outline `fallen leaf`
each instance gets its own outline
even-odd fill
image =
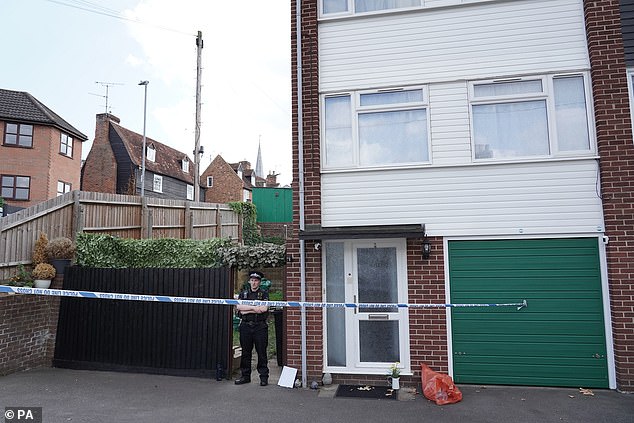
[[[581,394],[588,396],[593,396],[595,395],[592,390],[589,389],[579,388]]]
[[[575,396],[573,395],[568,395],[570,399],[571,398],[575,398]]]

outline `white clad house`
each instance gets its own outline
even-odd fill
[[[297,184],[295,210],[296,239],[288,244],[287,296],[292,299],[352,303],[466,304],[527,302],[528,307],[418,308],[340,308],[288,310],[288,362],[313,379],[330,372],[336,382],[383,383],[390,364],[400,362],[404,383],[419,384],[421,363],[449,374],[459,383],[616,388],[616,376],[606,254],[606,235],[589,51],[583,0],[293,0],[293,14],[301,5],[301,22],[293,15],[294,166]]]

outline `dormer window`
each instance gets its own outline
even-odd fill
[[[181,160],[181,167],[183,172],[188,173],[189,173],[189,160],[185,158]]]
[[[156,150],[154,146],[152,145],[148,145],[146,151],[146,159],[150,161],[155,162],[156,160]]]

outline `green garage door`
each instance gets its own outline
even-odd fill
[[[494,240],[478,241],[448,241],[451,302],[456,303],[506,303],[527,300],[529,306],[521,310],[511,307],[461,308],[452,309],[452,335],[454,379],[459,383],[609,388],[598,247],[598,238],[577,238],[571,239]]]

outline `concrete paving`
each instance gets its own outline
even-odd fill
[[[207,379],[126,373],[86,371],[51,368],[31,370],[0,377],[0,409],[4,413],[5,407],[42,407],[43,422],[92,422],[244,422],[253,423],[278,421],[289,422],[328,422],[341,421],[364,422],[467,422],[471,423],[488,422],[530,423],[556,422],[593,423],[634,423],[634,394],[625,394],[608,390],[592,390],[593,396],[582,394],[579,389],[542,388],[460,385],[464,400],[457,404],[438,406],[412,389],[401,389],[398,401],[384,399],[334,398],[335,386],[321,387],[317,390],[298,388],[291,389],[277,386],[280,369],[272,360],[270,383],[268,387],[260,387],[256,372],[251,384],[238,386],[231,380],[218,381]]]

